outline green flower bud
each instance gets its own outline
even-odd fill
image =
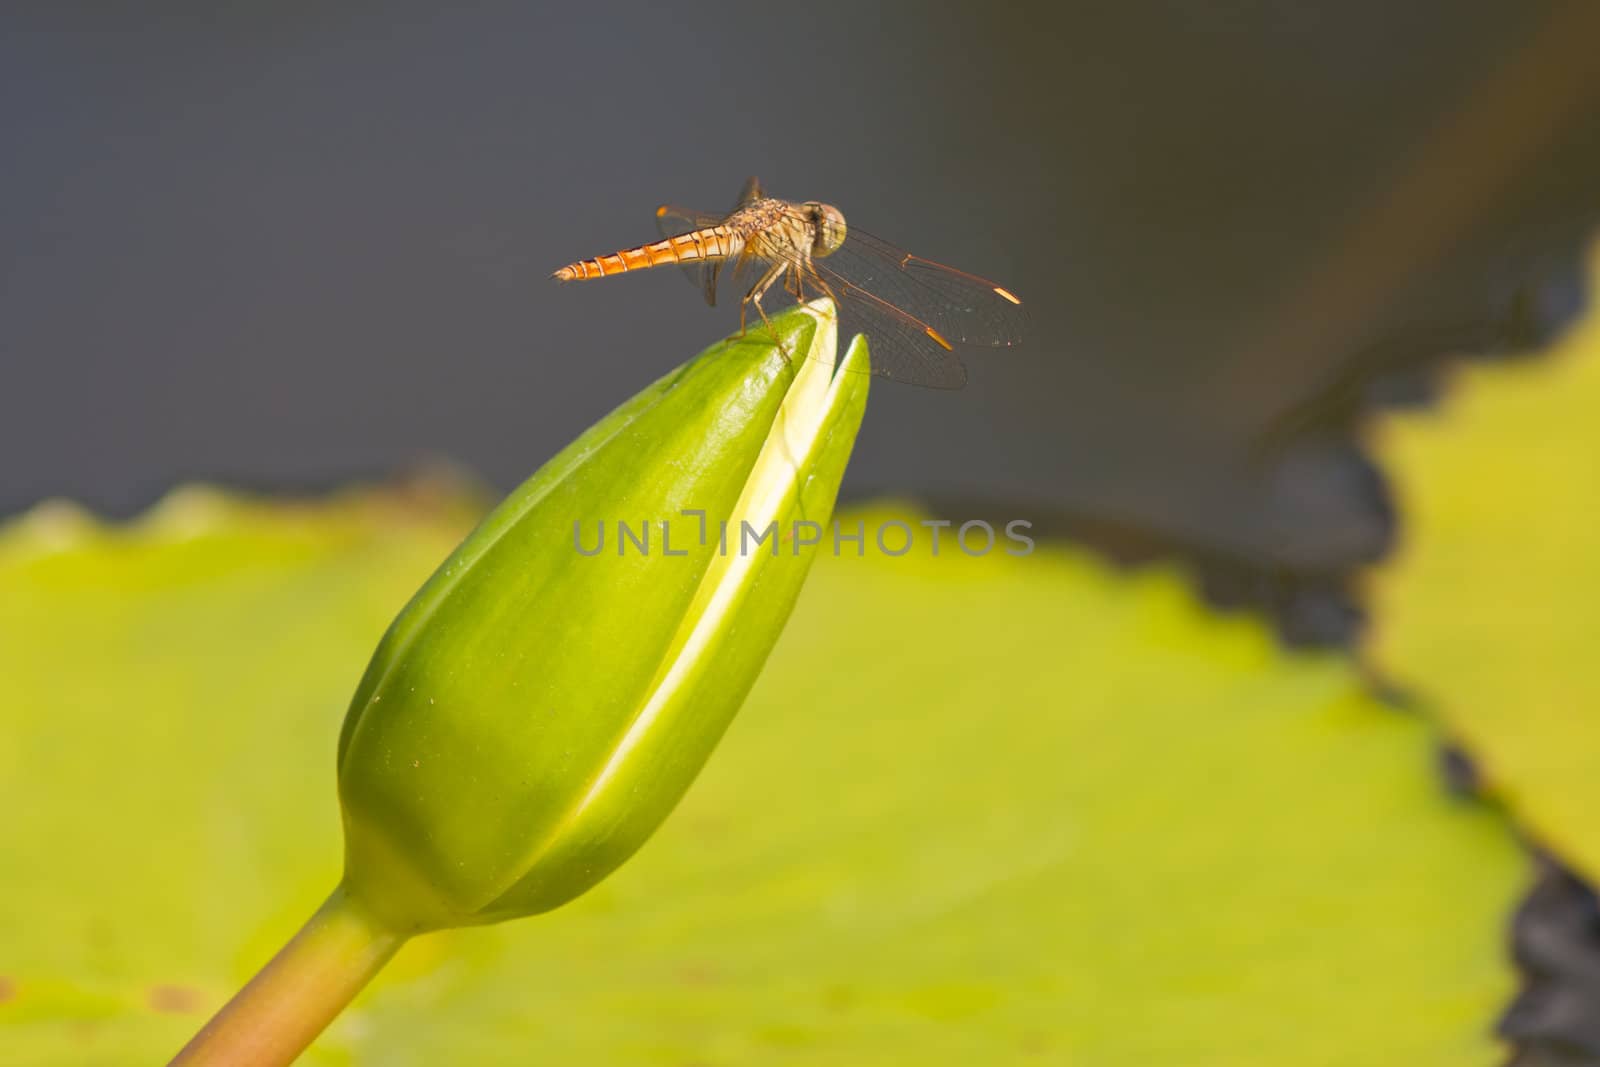
[[[773,318],[782,349],[759,329],[713,347],[626,402],[553,459],[488,515],[399,614],[374,655],[347,714],[337,753],[346,842],[345,891],[398,933],[496,921],[552,909],[592,887],[638,849],[683,795],[745,698],[793,607],[834,501],[865,406],[868,374],[866,347],[858,337],[835,374],[836,330],[831,305],[822,300]]]

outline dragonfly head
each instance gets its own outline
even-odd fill
[[[818,258],[825,257],[839,248],[843,243],[847,234],[847,226],[843,215],[838,209],[830,205],[812,201],[803,205],[811,224],[814,236],[811,254]]]

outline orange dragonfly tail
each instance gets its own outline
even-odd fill
[[[553,272],[552,277],[561,281],[584,280],[669,264],[682,264],[703,260],[725,258],[733,254],[735,242],[732,230],[726,226],[708,227],[600,257],[573,262]]]

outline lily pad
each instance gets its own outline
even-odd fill
[[[1397,486],[1408,530],[1398,559],[1377,576],[1374,651],[1386,670],[1416,690],[1471,754],[1488,790],[1500,797],[1535,836],[1593,881],[1600,872],[1600,674],[1593,649],[1600,630],[1600,360],[1600,314],[1591,311],[1552,350],[1537,359],[1465,368],[1438,409],[1391,418],[1379,427],[1377,444]]]
[[[841,525],[911,522],[918,546],[899,558],[828,543],[763,679],[683,805],[631,863],[575,904],[532,920],[418,938],[305,1058],[327,1064],[541,1063],[668,1067],[797,1064],[1493,1064],[1500,1054],[1489,1030],[1513,987],[1500,936],[1525,863],[1495,811],[1446,796],[1433,773],[1429,725],[1376,704],[1342,659],[1284,653],[1257,622],[1208,614],[1173,570],[1120,573],[1067,547],[969,557],[946,535],[937,557],[916,514],[885,508],[841,516]],[[463,531],[472,507],[446,498],[376,492],[284,507],[189,491],[129,528],[107,528],[57,508],[30,515],[0,534],[0,1062],[43,1064],[148,1064],[170,1054],[305,918],[337,880],[340,852],[332,757],[345,704],[384,625]]]

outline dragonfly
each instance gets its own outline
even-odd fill
[[[754,176],[746,181],[732,211],[719,216],[665,204],[655,211],[662,240],[564,265],[551,275],[561,281],[591,280],[664,265],[680,266],[713,307],[717,302],[719,280],[746,289],[740,299],[740,333],[745,334],[747,314],[751,307],[770,330],[770,320],[763,301],[778,284],[797,301],[825,295],[833,301],[844,324],[870,338],[872,373],[894,380],[934,388],[961,388],[968,378],[955,346],[1008,347],[1022,343],[1025,323],[1021,300],[1010,290],[991,281],[906,252],[847,223],[837,207],[817,201],[796,202],[768,196]]]

